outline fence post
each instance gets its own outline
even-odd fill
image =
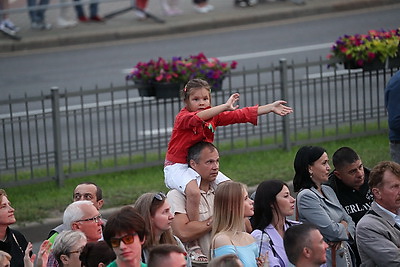
[[[65,176],[64,174],[62,158],[61,135],[60,113],[59,92],[58,87],[51,87],[52,110],[53,132],[54,136],[54,140],[55,174],[55,178],[59,187],[64,186],[64,180]]]
[[[282,99],[287,101],[288,99],[288,76],[287,65],[287,61],[285,58],[281,58],[279,61],[280,77],[280,83]],[[289,151],[291,148],[290,135],[289,116],[284,116],[283,119],[283,146],[286,151]]]

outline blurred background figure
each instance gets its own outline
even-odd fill
[[[1,17],[0,18],[0,31],[8,35],[14,35],[21,29],[15,25],[9,18],[9,17],[8,13],[3,13]],[[9,0],[0,0],[0,10],[2,10],[4,11],[9,9]]]
[[[48,30],[52,28],[52,25],[49,23],[47,23],[45,17],[46,7],[49,3],[50,0],[38,0],[39,2],[35,0],[27,0],[28,9],[29,8],[33,8],[39,6],[43,7],[37,10],[33,10],[29,9],[29,15],[31,23],[31,28],[37,30]]]

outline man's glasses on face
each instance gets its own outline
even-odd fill
[[[88,200],[90,201],[94,199],[96,197],[93,194],[89,193],[79,194],[81,193],[75,193],[73,197],[74,199],[74,201],[78,201],[82,199],[84,200]]]
[[[97,223],[101,222],[102,215],[101,217],[101,215],[97,215],[97,216],[91,218],[78,220],[75,222],[93,222]]]
[[[133,243],[134,241],[134,236],[139,235],[136,233],[131,233],[133,234],[128,234],[119,238],[115,238],[115,237],[110,239],[111,246],[114,248],[116,248],[120,246],[120,244],[121,240],[124,244],[128,245]]]

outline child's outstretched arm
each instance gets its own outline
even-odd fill
[[[290,107],[283,105],[287,103],[287,102],[283,100],[279,100],[272,103],[264,105],[258,107],[258,115],[269,114],[267,113],[273,112],[278,115],[283,116],[287,115],[293,112],[293,109]]]
[[[236,110],[239,106],[240,105],[235,105],[236,103],[239,99],[239,93],[233,93],[229,98],[226,103],[201,111],[197,113],[197,116],[203,120],[207,120],[225,111],[231,111]]]

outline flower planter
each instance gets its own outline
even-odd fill
[[[347,61],[343,63],[345,69],[354,69],[363,68],[360,66],[358,66],[356,62],[352,60],[348,61]]]
[[[385,69],[386,61],[384,62],[382,62],[378,59],[374,59],[373,61],[369,62],[365,62],[363,66],[362,67],[364,71],[374,71],[382,69]]]
[[[389,58],[388,65],[389,68],[400,68],[400,54],[397,55],[397,56],[393,58]]]
[[[153,84],[149,81],[138,80],[134,80],[134,82],[138,89],[139,95],[139,96],[144,97],[146,97],[155,96],[155,92]]]
[[[218,79],[213,79],[208,81],[208,82],[211,87],[211,92],[221,91],[222,89],[223,81],[225,77],[222,77]]]
[[[159,82],[158,82],[153,82],[153,86],[155,91],[155,97],[158,99],[164,99],[178,97],[180,96],[180,89],[182,88],[182,84],[180,83]]]

